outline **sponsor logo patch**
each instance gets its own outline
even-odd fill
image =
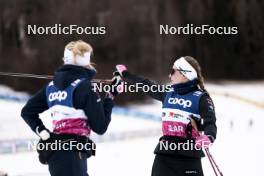
[[[192,106],[192,102],[189,100],[187,100],[180,98],[181,99],[177,98],[169,98],[168,101],[169,104],[177,104],[184,107],[185,109],[187,107],[191,107]]]
[[[174,113],[173,112],[169,112],[169,117],[174,117]]]
[[[54,92],[49,94],[48,99],[50,102],[57,100],[60,101],[65,100],[67,97],[67,92],[65,91],[57,91],[59,92]]]

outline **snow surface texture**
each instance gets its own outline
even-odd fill
[[[264,155],[263,149],[262,131],[264,111],[263,106],[257,106],[252,100],[258,104],[264,104],[264,83],[256,83],[252,84],[237,84],[215,85],[211,84],[207,85],[208,92],[210,92],[215,104],[217,117],[218,133],[217,139],[210,151],[225,176],[232,176],[236,175],[245,176],[250,175],[255,176],[262,175],[262,163]],[[136,118],[132,118],[133,114],[128,117],[117,112],[113,114],[108,133],[104,137],[93,136],[97,141],[97,156],[93,157],[88,160],[88,166],[89,174],[93,176],[117,175],[136,176],[145,176],[150,175],[152,165],[154,157],[153,152],[161,132],[161,126],[159,121]],[[17,139],[37,139],[36,135],[30,130],[20,117],[20,111],[24,103],[13,102],[13,101],[0,100],[0,107],[1,113],[0,122],[0,143],[4,141],[17,141]],[[47,166],[41,165],[38,161],[36,152],[18,152],[11,154],[0,154],[0,169],[5,171],[12,175],[28,176],[49,175]],[[131,105],[129,108],[155,116],[161,114],[161,104],[157,101],[152,104]],[[213,171],[207,158],[202,158],[205,176],[214,176]],[[48,111],[41,116],[47,126],[51,128]]]

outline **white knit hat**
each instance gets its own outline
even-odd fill
[[[197,78],[197,73],[195,69],[186,61],[184,57],[182,57],[178,59],[174,62],[173,69],[179,70],[188,80],[193,80]]]

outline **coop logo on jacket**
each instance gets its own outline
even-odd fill
[[[48,99],[50,102],[57,100],[60,101],[65,100],[67,97],[67,92],[65,91],[59,91],[51,93],[50,92]]]
[[[182,98],[169,98],[168,101],[169,104],[177,104],[184,107],[184,108],[189,107],[193,106],[192,105],[192,102],[190,100],[186,100]]]

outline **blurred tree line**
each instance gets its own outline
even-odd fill
[[[188,0],[184,1],[178,0],[114,0],[44,0],[0,0],[0,71],[18,72],[40,74],[52,74],[56,68],[62,64],[62,58],[64,47],[69,41],[81,39],[87,41],[93,45],[95,51],[93,60],[97,65],[98,73],[97,78],[110,78],[115,64],[122,63],[127,64],[130,71],[160,80],[165,80],[174,60],[180,56],[191,55],[198,59],[203,68],[203,72],[207,80],[228,79],[263,79],[264,57],[263,45],[264,37],[264,1],[258,0],[223,0],[219,1],[203,0]],[[27,25],[52,26],[57,23],[65,26],[73,24],[81,26],[106,26],[107,35],[27,35]],[[159,25],[166,24],[173,26],[185,26],[189,23],[196,26],[207,24],[214,26],[238,26],[238,35],[159,35]],[[0,76],[1,84],[7,84],[19,90],[24,90],[32,92],[44,85],[48,81],[31,79],[4,77]]]

